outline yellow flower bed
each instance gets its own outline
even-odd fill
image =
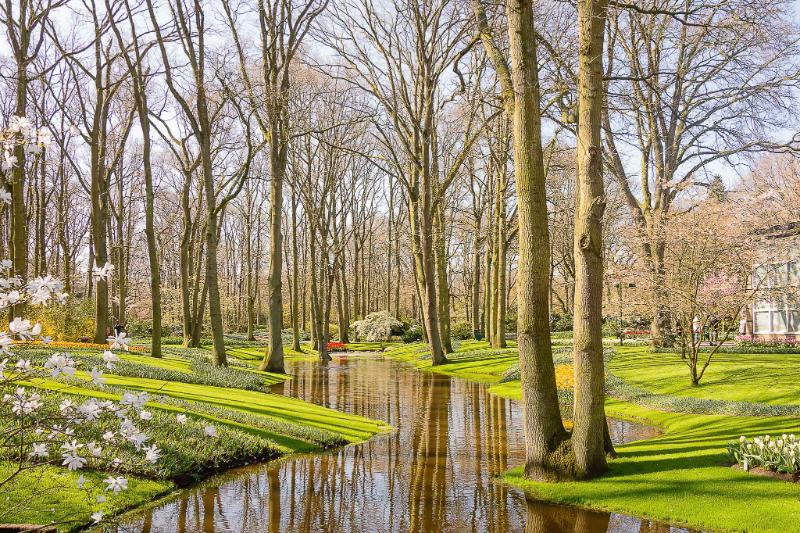
[[[105,350],[109,349],[109,344],[91,343],[64,341],[52,341],[46,346],[52,348],[75,349],[77,348]],[[142,352],[147,351],[147,348],[143,346],[129,346],[129,351]],[[21,343],[19,344],[36,345],[42,345],[41,341],[36,341],[32,342]]]
[[[574,388],[574,373],[572,364],[562,364],[555,367],[557,387],[559,389],[565,389],[569,390]]]

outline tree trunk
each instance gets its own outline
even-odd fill
[[[287,160],[286,146],[282,138],[282,132],[275,119],[271,125],[270,162],[271,192],[270,197],[270,256],[269,279],[269,341],[267,352],[261,365],[262,370],[279,373],[285,373],[283,346],[282,341],[283,313],[282,292],[282,204],[283,182]]]
[[[560,414],[551,345],[548,302],[550,249],[545,188],[545,174],[541,140],[540,100],[535,27],[531,0],[507,0],[507,18],[511,69],[494,41],[480,0],[471,0],[483,44],[500,78],[505,109],[513,120],[514,161],[518,192],[519,264],[516,283],[518,291],[518,339],[526,450],[525,473],[527,477],[538,480],[553,480],[571,476],[574,461]]]
[[[602,221],[606,203],[604,187],[601,139],[601,117],[604,87],[602,64],[602,57],[607,0],[578,0],[579,57],[578,98],[577,172],[574,247],[575,273],[575,293],[573,333],[575,387],[572,441],[575,458],[576,477],[591,478],[607,470],[604,435],[606,421],[604,409],[604,368],[602,338],[602,300],[603,264]]]
[[[439,330],[444,353],[453,353],[450,329],[450,292],[447,271],[447,259],[443,198],[437,206],[435,214],[435,252],[436,266],[437,292],[439,315]]]

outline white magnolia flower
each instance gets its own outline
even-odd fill
[[[94,457],[100,457],[102,453],[102,447],[96,445],[95,441],[90,441],[92,442],[87,443],[86,447],[90,454]]]
[[[20,372],[30,372],[32,369],[32,364],[30,360],[20,359],[15,363],[15,369]]]
[[[186,424],[187,420],[187,416],[184,414],[177,414],[176,417],[177,424],[178,423],[182,425]]]
[[[106,491],[112,491],[116,494],[127,489],[128,487],[128,481],[126,478],[119,476],[115,477],[110,475],[109,477],[103,480],[107,484]]]
[[[39,323],[33,324],[28,320],[17,317],[9,324],[9,331],[23,340],[32,340],[33,338],[41,333],[41,326]]]
[[[78,407],[78,410],[82,416],[87,420],[85,421],[91,422],[99,419],[102,414],[102,408],[94,398],[91,398]]]
[[[153,463],[157,462],[161,456],[161,451],[155,443],[153,445],[142,448],[145,452],[145,458],[147,462]]]
[[[44,368],[50,370],[50,377],[56,377],[60,374],[64,374],[70,376],[74,376],[76,370],[75,367],[75,362],[65,353],[53,353],[44,364]]]
[[[0,332],[0,353],[8,355],[11,355],[11,346],[13,346],[13,339],[5,332]],[[2,377],[1,373],[0,377]]]
[[[65,455],[61,466],[67,466],[68,470],[73,471],[83,468],[87,462],[86,459],[77,455]]]
[[[12,115],[9,124],[8,128],[10,132],[17,133],[26,134],[30,131],[32,127],[32,123],[27,117],[21,116]]]
[[[40,395],[37,393],[27,394],[26,390],[22,387],[18,387],[15,392],[15,396],[8,399],[12,401],[12,412],[18,415],[23,416],[29,415],[38,409],[42,404]]]
[[[4,154],[3,160],[0,166],[6,172],[10,170],[17,164],[18,158],[9,151],[6,151]]]
[[[216,427],[212,425],[206,425],[204,428],[204,432],[205,436],[213,438],[217,437],[218,435]]]
[[[46,443],[34,443],[32,447],[32,451],[30,452],[30,456],[35,457],[48,457],[49,454]]]
[[[141,410],[149,399],[148,393],[144,392],[139,393],[135,393],[125,392],[119,404],[125,405],[129,405],[137,410]]]
[[[109,347],[113,350],[114,349],[122,349],[128,352],[129,348],[128,344],[129,340],[125,332],[120,332],[108,337],[107,341],[111,346]]]
[[[92,272],[93,277],[104,280],[108,280],[113,274],[115,267],[111,263],[107,262],[103,266],[95,265]]]
[[[91,518],[95,524],[101,522],[105,514],[101,511],[97,511],[91,514]]]
[[[103,354],[102,358],[106,365],[107,369],[112,370],[115,366],[120,360],[118,356],[112,352],[106,349]]]
[[[93,367],[91,371],[90,376],[91,382],[100,387],[102,387],[107,383],[107,379],[103,377],[103,371],[97,367]]]

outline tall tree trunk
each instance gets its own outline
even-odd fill
[[[472,328],[475,335],[481,328],[481,279],[481,248],[482,244],[480,236],[480,223],[478,220],[473,237],[473,259],[472,294],[471,298],[472,302]]]
[[[9,249],[11,256],[13,274],[26,280],[28,272],[28,236],[25,201],[26,154],[24,145],[18,142],[13,150],[17,162],[11,170],[11,179],[9,183],[9,191],[11,195],[10,232],[10,244]],[[30,35],[25,26],[23,22],[19,26],[19,49],[15,51],[17,76],[15,101],[15,116],[25,117],[27,113],[28,85],[28,75],[27,71],[28,57],[28,50]],[[22,305],[16,305],[9,308],[11,319],[21,314],[23,309]],[[24,8],[20,11],[27,12]]]
[[[435,250],[438,306],[439,310],[439,329],[444,353],[453,353],[450,328],[450,291],[447,270],[447,258],[445,232],[444,209],[443,200],[437,206],[435,214]]]
[[[518,338],[526,449],[525,476],[538,480],[552,480],[571,476],[574,469],[572,451],[561,418],[551,346],[548,305],[550,248],[545,187],[545,174],[541,138],[541,121],[536,38],[532,0],[507,0],[506,7],[511,69],[494,41],[481,0],[471,0],[484,47],[498,74],[501,84],[503,101],[506,111],[512,118],[514,161],[518,192],[519,264],[516,283],[518,292]]]
[[[593,477],[606,470],[604,393],[604,368],[602,338],[602,306],[603,262],[602,221],[606,203],[604,185],[601,140],[601,118],[604,88],[602,59],[607,0],[578,0],[579,60],[578,91],[577,176],[574,248],[575,266],[575,294],[573,334],[575,387],[572,441],[575,457],[576,475],[581,478]]]
[[[300,300],[299,279],[299,258],[297,228],[297,207],[298,201],[296,192],[292,189],[291,208],[292,234],[292,274],[291,272],[293,289],[291,305],[292,309],[292,329],[293,333],[292,346],[293,350],[299,352],[303,351],[300,345],[300,329],[299,304]]]
[[[283,347],[282,342],[283,312],[282,285],[282,226],[283,182],[287,161],[287,149],[282,136],[283,132],[277,122],[277,116],[270,125],[270,130],[272,141],[270,145],[270,173],[271,180],[270,203],[270,256],[269,279],[269,345],[260,369],[267,371],[281,373],[285,372]]]

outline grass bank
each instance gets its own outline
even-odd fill
[[[608,474],[593,481],[551,484],[530,482],[523,477],[519,467],[505,474],[506,481],[543,500],[650,518],[703,529],[726,531],[796,531],[800,520],[800,487],[790,483],[756,476],[727,467],[726,444],[742,435],[751,436],[767,434],[800,433],[800,419],[793,417],[765,417],[666,412],[609,398],[606,403],[606,412],[610,416],[657,426],[665,432],[662,436],[618,447],[619,458],[611,462]],[[752,402],[797,403],[800,391],[797,370],[800,356],[788,354],[724,354],[715,358],[701,387],[692,387],[687,376],[687,370],[676,354],[653,353],[643,347],[622,347],[609,364],[609,369],[617,376],[656,393],[697,398]],[[432,368],[425,345],[410,345],[387,353],[418,368],[491,384],[490,392],[513,398],[520,397],[519,381],[498,382],[516,367],[519,358],[515,350],[491,350],[486,343],[463,342],[455,354],[447,356],[454,362]],[[563,374],[559,381],[562,388],[570,382]]]
[[[154,415],[147,433],[164,453],[158,468],[134,470],[123,473],[129,477],[130,490],[109,497],[101,508],[107,516],[150,501],[160,495],[229,467],[292,453],[315,451],[364,440],[390,429],[385,423],[339,412],[296,399],[270,393],[268,387],[291,377],[257,371],[249,366],[233,366],[223,369],[209,369],[201,351],[171,347],[166,357],[157,360],[143,353],[118,354],[121,360],[114,369],[105,373],[106,383],[102,388],[92,384],[85,370],[80,370],[70,379],[41,379],[27,384],[41,390],[45,401],[57,405],[67,397],[79,404],[89,398],[118,400],[125,391],[148,392],[146,409]],[[69,529],[88,522],[94,505],[77,487],[79,473],[71,473],[61,468],[47,467],[19,476],[3,488],[4,503],[0,508],[0,522],[47,524],[55,520]],[[19,349],[19,357],[30,357],[37,365],[49,355],[46,349]],[[204,438],[204,427],[210,424],[219,429],[219,439]],[[74,350],[75,360],[88,359],[98,354],[90,350]],[[102,472],[83,472],[87,479],[107,476]],[[177,414],[185,414],[189,421],[182,426],[176,423]],[[95,427],[78,430],[101,432],[115,427]],[[11,468],[10,463],[0,461],[0,475]],[[101,438],[92,433],[85,440]],[[248,349],[242,346],[231,351]],[[230,353],[233,358],[242,354]]]

